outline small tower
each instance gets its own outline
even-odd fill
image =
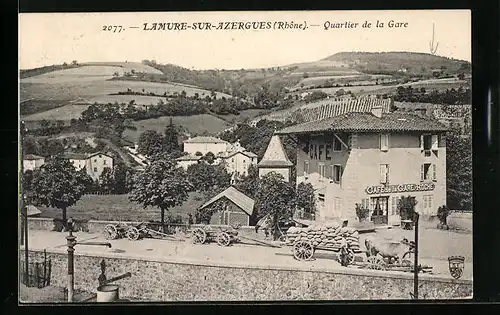
[[[280,174],[284,176],[285,181],[289,182],[290,178],[291,168],[293,165],[288,158],[285,151],[280,139],[278,135],[274,134],[271,139],[266,150],[264,155],[261,161],[257,165],[259,172],[259,178],[271,172],[275,172]]]

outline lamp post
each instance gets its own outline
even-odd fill
[[[85,245],[106,246],[111,249],[111,244],[107,242],[82,242],[80,243],[76,242],[76,237],[72,235],[74,223],[72,217],[67,221],[67,225],[69,234],[66,238],[67,242],[68,260],[68,273],[67,282],[68,298],[68,302],[73,302],[74,292],[74,250],[75,252],[74,245]]]

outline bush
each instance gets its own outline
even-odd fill
[[[438,226],[440,228],[447,228],[447,218],[449,215],[450,210],[449,209],[446,205],[442,205],[444,206],[439,207],[437,212],[437,216],[440,222]]]
[[[360,222],[364,221],[368,218],[369,214],[369,209],[357,203],[356,204],[356,214]]]
[[[415,209],[417,202],[415,198],[416,197],[409,196],[405,197],[402,197],[399,202],[397,207],[401,217],[401,220],[412,220],[414,219]]]

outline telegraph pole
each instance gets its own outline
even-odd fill
[[[29,267],[28,260],[29,262],[28,253],[28,217],[27,208],[24,201],[24,153],[23,142],[26,130],[24,122],[25,121],[21,121],[20,126],[20,161],[21,165],[20,184],[20,205],[21,209],[20,209],[23,227],[24,227],[24,237],[23,241],[24,245],[25,263],[25,283],[27,287],[29,284]]]

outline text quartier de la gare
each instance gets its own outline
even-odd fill
[[[325,29],[351,29],[356,28],[360,25],[358,24],[360,23],[348,21],[342,22],[334,22],[326,21],[323,26],[324,26]]]

